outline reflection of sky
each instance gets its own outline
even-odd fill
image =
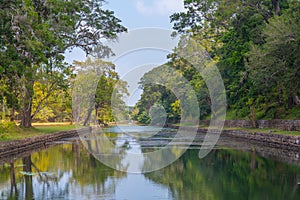
[[[159,184],[156,184],[148,179],[141,175],[135,174],[127,174],[127,175],[126,179],[122,179],[118,184],[118,186],[115,192],[115,199],[125,199],[124,197],[126,197],[126,199],[135,200],[139,200],[141,199],[145,200],[150,199],[154,200],[155,199],[159,200],[168,199],[173,199],[171,191],[166,187]]]
[[[57,173],[61,175],[56,182],[51,180],[45,181],[41,181],[37,175],[32,178],[33,190],[34,199],[70,199],[74,200],[93,199],[128,199],[132,200],[149,199],[157,200],[164,199],[172,199],[172,193],[168,187],[156,183],[148,179],[142,174],[127,174],[126,177],[108,177],[104,183],[99,187],[95,186],[97,185],[83,184],[76,181],[73,176],[72,170],[68,171]],[[19,199],[25,199],[26,187],[24,180],[16,185],[19,190]],[[5,199],[9,193],[10,189],[9,184],[11,183],[7,182],[7,187],[3,187],[0,192],[4,198]]]
[[[95,167],[99,170],[89,170],[88,167],[93,167],[90,162],[81,162],[87,159],[90,154],[82,153],[78,154],[79,152],[72,150],[74,144],[62,144],[34,154],[41,154],[41,156],[49,156],[50,162],[53,158],[55,164],[52,167],[52,163],[34,162],[37,157],[33,155],[32,158],[33,163],[35,163],[37,168],[41,170],[44,168],[48,170],[47,177],[42,173],[41,178],[36,172],[32,177],[32,182],[28,181],[26,186],[23,174],[20,178],[20,172],[22,172],[22,167],[15,166],[15,171],[18,194],[18,199],[25,199],[26,195],[31,195],[29,184],[32,184],[33,199],[70,199],[74,200],[97,199],[128,199],[132,200],[149,199],[172,199],[172,193],[168,187],[150,180],[142,174],[129,174],[129,173],[121,175],[117,172],[111,173],[111,169],[103,167],[98,163]],[[11,181],[1,181],[0,182],[0,199],[8,199],[11,194]],[[7,173],[8,170],[0,173],[1,176],[6,177],[8,174],[1,174],[2,173]],[[95,173],[103,173],[99,176],[90,172],[92,171]],[[60,161],[56,160],[57,157],[64,159]],[[19,163],[21,162],[20,158],[14,162]],[[32,165],[32,170],[35,171],[35,169]],[[78,165],[83,165],[78,168],[77,169]]]
[[[104,7],[115,12],[115,16],[122,20],[121,24],[125,26],[130,31],[138,28],[153,27],[168,29],[171,33],[172,24],[170,22],[169,16],[175,12],[183,10],[183,0],[127,0],[123,1],[117,0],[108,0]],[[151,64],[148,71],[152,69],[156,65],[161,65],[167,61],[166,55],[170,52],[159,49],[154,49],[138,50],[130,53],[126,52],[126,54],[113,61],[117,68],[117,70],[121,77],[133,69],[142,66]],[[136,87],[137,83],[143,74],[136,74],[133,80],[128,80],[128,76],[126,81],[130,83],[131,97],[126,101],[127,105],[134,105],[140,97],[141,90],[131,89]],[[67,52],[65,55],[67,62],[71,63],[75,60],[84,61],[86,58],[85,53],[79,49],[74,49],[71,53]],[[170,33],[167,32],[169,39],[164,34],[159,37],[155,34],[151,39],[151,35],[145,35],[142,39],[146,41],[156,40],[163,39],[157,43],[163,43],[171,39]],[[134,43],[134,38],[128,41]],[[174,40],[173,44],[177,44]],[[157,47],[157,44],[153,45]],[[168,47],[167,49],[173,49]]]

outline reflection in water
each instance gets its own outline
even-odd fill
[[[14,162],[11,162],[10,165],[10,176],[11,186],[10,193],[11,195],[15,194],[17,196],[18,194],[16,182],[15,173],[14,166]]]
[[[105,129],[100,128],[94,129],[89,132],[79,133],[80,138],[84,146],[99,160],[106,165],[114,169],[125,172],[136,173],[144,173],[158,170],[169,165],[175,161],[188,149],[194,138],[194,135],[187,131],[183,130],[179,130],[175,135],[173,130],[167,129],[160,127],[129,126],[128,126],[116,127]],[[161,135],[162,132],[169,132],[173,134],[173,137],[162,142],[158,140],[155,141],[156,149],[151,151],[143,151],[141,148],[141,143],[148,143],[155,139],[156,135]]]
[[[300,166],[292,165],[259,156],[255,150],[249,151],[244,151],[227,149],[215,150],[202,160],[198,158],[199,149],[190,149],[179,159],[171,165],[158,171],[145,174],[128,174],[114,170],[104,165],[97,160],[77,141],[72,141],[49,148],[15,160],[11,162],[0,165],[0,199],[125,199],[191,199],[195,200],[204,199],[300,199]],[[143,153],[154,149],[138,146]],[[116,141],[117,136],[112,134],[112,141]],[[158,160],[164,158],[159,156]],[[131,148],[129,144],[127,148]]]
[[[33,197],[33,192],[32,175],[31,177],[32,169],[32,165],[31,156],[27,156],[23,158],[22,157],[23,166],[23,170],[24,172],[30,174],[24,176],[25,184],[25,199],[29,199]]]
[[[146,196],[152,199],[172,199],[171,193],[167,187],[149,180],[142,175],[127,174],[122,172],[116,171],[102,164],[86,151],[78,141],[70,143],[60,144],[54,147],[41,151],[15,161],[12,166],[9,164],[3,164],[0,168],[0,199],[91,199],[124,199],[125,196],[129,199],[141,199]],[[13,186],[11,181],[10,170],[13,170],[15,177],[15,186]],[[14,190],[11,188],[17,188]]]
[[[151,180],[169,186],[176,199],[191,199],[195,200],[200,199],[258,199],[300,199],[300,188],[299,184],[300,178],[300,168],[275,161],[256,156],[255,153],[247,152],[242,152],[234,150],[215,150],[205,158],[200,160],[198,157],[198,152],[194,150],[189,150],[175,163],[162,170],[145,175]]]

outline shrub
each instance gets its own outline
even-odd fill
[[[1,121],[0,124],[0,139],[6,139],[10,136],[8,135],[10,131],[12,131],[15,126],[15,124],[16,123],[12,122]]]

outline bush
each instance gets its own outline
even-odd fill
[[[0,123],[0,137],[3,135],[7,134],[11,131],[12,131],[16,124],[14,122],[10,122],[2,121]]]
[[[137,119],[139,123],[144,124],[149,124],[151,122],[151,118],[150,117],[146,111],[143,111],[138,117]]]

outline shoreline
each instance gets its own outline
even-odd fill
[[[77,129],[52,133],[47,134],[18,140],[13,140],[4,142],[0,142],[0,157],[1,161],[14,156],[15,155],[21,154],[25,152],[30,151],[37,149],[42,149],[52,145],[54,141],[55,142],[60,140],[74,137],[78,137],[78,131],[83,132],[88,131],[91,129],[89,128],[84,128],[76,130]]]
[[[37,150],[43,149],[55,144],[54,142],[64,139],[78,137],[78,132],[83,132],[90,131],[92,127],[89,127],[76,130],[62,131],[29,138],[4,142],[0,142],[0,156],[1,162],[5,161],[10,160],[16,155],[23,154]],[[255,132],[244,130],[226,130],[226,129],[221,132],[220,138],[225,137],[236,139],[255,144],[256,145],[265,146],[278,149],[284,151],[284,150],[291,151],[295,152],[300,158],[300,136],[296,136],[280,134],[269,133],[259,132],[260,131]],[[202,127],[198,127],[196,136],[194,140],[195,142],[199,141],[203,139],[208,129]],[[184,130],[195,130],[195,127],[181,126]],[[168,128],[178,129],[180,126],[173,125],[169,125]]]
[[[257,131],[255,132],[244,130],[229,130],[223,129],[221,134],[220,137],[228,137],[242,139],[246,141],[253,141],[261,143],[266,144],[271,147],[279,148],[283,149],[300,151],[300,136],[296,136],[283,134],[267,133]],[[196,139],[198,139],[202,137],[199,135],[203,135],[207,133],[208,129],[209,128],[204,128],[198,127]],[[195,127],[184,126],[180,126],[183,130],[195,130]],[[177,129],[180,127],[175,125],[169,125],[168,128],[172,128]]]

